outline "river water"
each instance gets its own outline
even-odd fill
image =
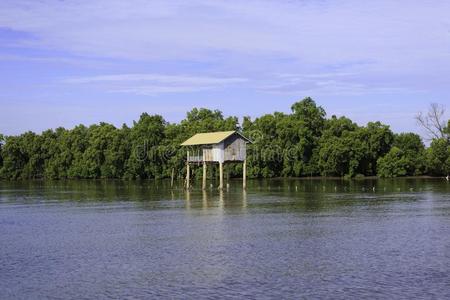
[[[213,188],[202,191],[198,187],[187,193],[179,185],[171,189],[166,181],[150,181],[134,182],[110,181],[0,182],[0,299],[104,299],[108,298],[125,299],[202,299],[206,298],[297,299],[355,299],[376,298],[380,299],[450,298],[450,184],[443,179],[357,180],[292,180],[249,181],[247,190],[243,191],[238,180],[229,182],[229,188],[221,192]]]

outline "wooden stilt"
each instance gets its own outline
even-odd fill
[[[202,189],[205,190],[206,188],[207,172],[207,166],[206,162],[203,162],[203,168],[202,185]]]
[[[191,207],[190,199],[191,200],[190,190],[186,190],[185,192],[186,198],[186,209],[188,209],[188,211]]]
[[[203,209],[207,209],[207,193],[204,189],[202,192],[202,207]]]
[[[243,163],[243,189],[246,189],[246,160],[244,160]]]
[[[187,151],[187,157],[186,174],[186,188],[189,189],[190,187],[190,173],[189,156],[189,151]]]
[[[186,178],[186,188],[189,189],[190,187],[190,166],[188,161],[186,168],[187,169]]]
[[[214,177],[214,164],[211,164],[210,169],[210,189],[213,189],[214,185],[213,184],[215,178]]]
[[[223,189],[223,163],[221,162],[219,162],[219,189]]]

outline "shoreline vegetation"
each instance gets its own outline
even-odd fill
[[[407,180],[409,179],[413,180],[428,179],[446,179],[446,176],[416,175],[411,175],[409,176],[388,177],[372,176],[368,176],[348,177],[344,176],[340,177],[338,176],[314,176],[310,177],[306,176],[296,177],[266,177],[268,178],[260,177],[254,177],[250,180],[291,181],[289,180],[296,181],[320,181],[318,180],[327,181],[347,181],[351,180],[354,181],[377,180],[403,179]],[[118,181],[123,182],[132,181],[136,182],[143,181],[165,181],[170,182],[170,177],[149,178],[141,179],[113,178],[59,178],[51,179],[43,177],[37,178],[20,178],[13,181],[18,182],[41,182],[48,181],[63,182],[80,181],[99,182]],[[241,176],[229,177],[229,181],[238,181],[243,180]],[[0,178],[0,182],[11,182],[11,179]],[[200,182],[202,178],[197,176],[192,180]],[[178,178],[176,182],[180,183],[180,180],[185,180],[185,178]],[[218,177],[214,177],[212,181],[218,181]]]
[[[29,131],[17,136],[0,136],[0,180],[45,179],[158,179],[174,177],[179,180],[184,179],[186,152],[179,144],[195,133],[232,130],[240,130],[253,141],[247,151],[247,173],[250,178],[359,179],[394,177],[446,177],[450,172],[450,120],[444,123],[432,139],[429,148],[425,146],[420,136],[414,133],[394,133],[388,125],[377,122],[370,122],[362,127],[348,118],[332,116],[327,119],[325,110],[308,97],[291,105],[291,114],[276,112],[253,119],[245,117],[240,125],[236,116],[224,117],[220,110],[201,109],[193,108],[180,123],[170,123],[165,121],[162,116],[145,113],[130,127],[125,124],[119,128],[103,122],[89,126],[79,125],[71,129],[60,128],[47,130],[39,134]],[[225,164],[226,178],[240,177],[242,172],[240,164]],[[194,168],[192,178],[201,178],[201,168]],[[218,170],[213,166],[208,177],[216,178]],[[429,125],[421,114],[419,120],[421,125]],[[440,125],[443,120],[437,120]]]

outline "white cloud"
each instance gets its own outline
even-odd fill
[[[99,60],[86,58],[76,57],[48,56],[19,55],[13,54],[0,54],[0,62],[28,62],[32,63],[55,64],[60,64],[76,66],[82,66],[91,68],[106,67],[110,67],[114,65],[113,63]]]
[[[367,88],[376,91],[447,88],[441,79],[450,77],[450,23],[448,19],[450,1],[307,1],[272,1],[268,0],[224,1],[193,0],[187,1],[144,0],[124,1],[115,0],[65,1],[15,1],[0,1],[0,26],[29,35],[15,39],[14,46],[44,49],[55,49],[74,55],[92,58],[110,58],[144,62],[185,61],[192,62],[192,73],[226,74],[270,82],[275,85],[286,86],[285,78],[271,76],[276,72],[294,73],[310,79],[309,83],[328,93],[365,93]],[[214,83],[190,84],[184,83],[176,87],[146,86],[124,87],[120,90],[152,91],[186,91],[212,87]],[[340,76],[344,74],[358,74],[357,78],[353,76]]]
[[[242,84],[248,80],[244,78],[220,77],[204,77],[198,76],[176,75],[146,74],[117,74],[113,75],[102,75],[86,77],[69,78],[64,80],[65,83],[76,84],[85,84],[102,87],[112,92],[131,93],[141,95],[155,95],[165,93],[197,92],[199,91],[220,89],[228,86]]]
[[[275,78],[268,82],[263,82],[255,87],[259,90],[276,94],[299,95],[353,95],[376,94],[410,93],[413,92],[424,92],[417,89],[407,89],[390,85],[386,83],[371,84],[360,79],[363,75],[358,72],[327,72],[329,73],[293,74],[287,74],[285,73],[276,75]]]
[[[373,58],[394,64],[400,59],[420,58],[431,52],[436,55],[448,54],[449,23],[445,23],[450,6],[449,1],[435,1],[431,4],[408,1],[379,1],[370,3],[359,1],[342,2],[338,1],[303,2],[277,1],[210,1],[202,0],[180,1],[130,1],[99,0],[75,2],[55,1],[3,1],[0,5],[0,26],[34,34],[35,39],[25,41],[34,45],[63,48],[73,52],[104,56],[146,59],[161,58],[201,58],[210,51],[221,51],[254,55],[284,55],[311,62],[331,62]]]

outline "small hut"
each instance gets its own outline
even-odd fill
[[[227,162],[243,162],[243,188],[246,188],[246,144],[252,142],[238,131],[223,131],[221,132],[198,133],[182,143],[181,146],[189,146],[189,150],[187,152],[187,174],[186,178],[187,186],[189,189],[190,163],[203,163],[203,169],[202,188],[206,189],[206,177],[207,163],[219,163],[219,173],[220,183],[219,188],[223,188],[223,164]]]

